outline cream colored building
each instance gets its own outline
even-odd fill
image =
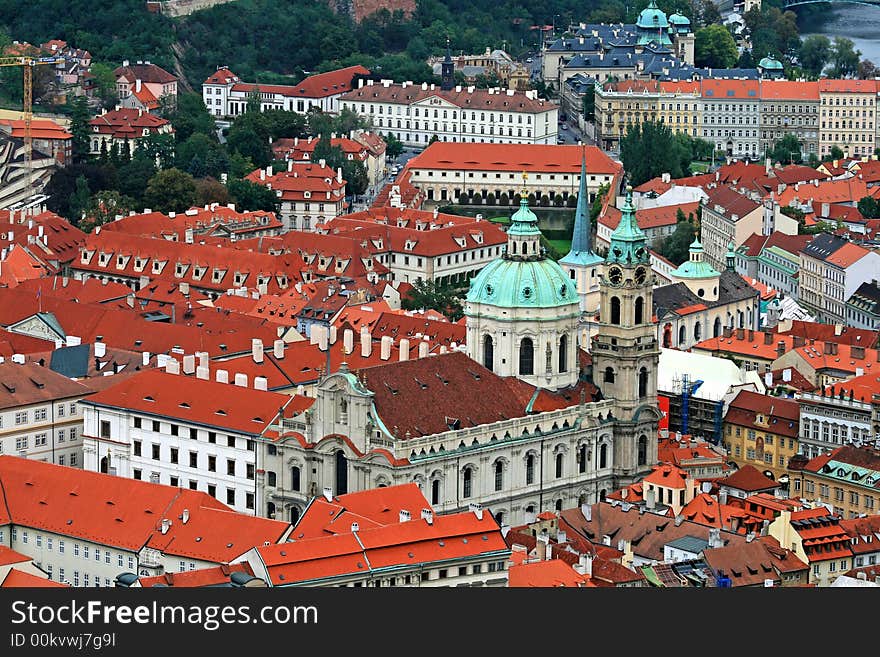
[[[833,146],[840,148],[845,155],[855,157],[872,155],[877,145],[876,111],[878,95],[878,80],[850,80],[824,79],[819,81],[819,157],[829,155]]]

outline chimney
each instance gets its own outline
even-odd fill
[[[143,352],[142,355],[142,367],[148,367],[151,356],[150,352]]]
[[[433,525],[433,510],[426,508],[421,509],[421,518],[425,520],[428,525]]]
[[[333,497],[332,488],[328,486],[324,486],[322,491],[324,499],[328,502],[333,502]]]
[[[343,333],[343,338],[344,352],[347,356],[353,352],[353,333],[352,329],[345,329]]]
[[[252,340],[252,358],[254,362],[258,364],[263,363],[264,357],[264,351],[263,344],[261,339],[256,338]]]
[[[320,329],[318,339],[318,346],[321,351],[328,351],[329,347],[328,341],[329,335],[329,331],[328,327],[324,326],[319,326]],[[313,326],[313,332],[316,327]]]
[[[402,523],[407,522],[411,520],[411,515],[409,511],[401,509],[399,512],[399,522]]]
[[[540,534],[536,536],[536,551],[538,560],[543,561],[549,559],[550,557],[549,537],[547,533],[547,529],[542,529]]]
[[[764,344],[767,345],[771,345],[773,342],[773,334],[765,331],[763,335],[764,335]]]
[[[418,351],[418,357],[421,358],[427,357],[429,353],[429,348],[430,346],[428,342],[424,340],[419,342]]]
[[[777,350],[776,348],[777,357],[783,356],[786,352],[786,345],[785,341],[779,340],[777,344]]]
[[[195,372],[195,358],[194,354],[189,354],[183,356],[183,370],[184,374],[190,375]]]
[[[718,495],[718,501],[720,505],[726,505],[728,502],[728,492],[726,488],[720,488]]]
[[[804,337],[795,335],[797,336],[793,336],[793,348],[797,348],[805,345],[805,341]]]
[[[331,325],[329,328],[329,344],[332,345],[336,343],[338,330],[336,325]]]
[[[792,378],[792,372],[791,368],[785,368],[782,373],[782,380],[785,382],[790,382]]]
[[[755,536],[754,532],[750,532],[746,534],[746,542],[748,543],[752,542],[755,538]]]
[[[745,329],[743,328],[737,328],[736,331],[736,338],[739,340],[744,340],[745,338]]]
[[[725,326],[723,330],[723,337],[726,338],[731,338],[733,334],[733,328],[728,326]]]
[[[260,376],[256,376],[254,379],[254,390],[267,391],[267,387],[268,381],[266,377]]]
[[[183,524],[187,524],[188,521],[190,517],[190,514],[189,509],[185,508],[182,513],[181,519]]]
[[[399,345],[399,360],[404,361],[409,359],[409,352],[410,348],[409,339],[405,338],[401,338]]]
[[[592,574],[592,565],[593,559],[592,555],[584,553],[579,555],[578,563],[574,567],[575,571],[582,575],[591,576]]]
[[[196,378],[202,380],[210,380],[210,371],[208,367],[204,366],[197,366],[196,369]]]
[[[654,510],[656,501],[655,503],[656,492],[653,486],[648,488],[645,496],[645,505],[648,510]]]
[[[248,377],[246,373],[235,373],[234,378],[234,385],[247,388],[248,384]]]
[[[592,518],[592,509],[591,505],[585,503],[581,505],[581,510],[582,514],[587,522],[591,522]]]
[[[161,532],[163,535],[168,533],[169,529],[170,529],[171,521],[167,519],[162,519],[161,524]]]
[[[749,342],[754,342],[754,330],[750,328],[749,330],[748,328],[748,338]]]
[[[173,374],[180,374],[180,363],[176,359],[170,358],[166,363],[166,373]]]
[[[765,372],[764,377],[764,383],[766,388],[772,388],[773,382],[773,376],[772,372]]]
[[[280,339],[276,339],[273,344],[273,354],[275,358],[279,360],[284,358],[285,346],[284,340]]]
[[[393,339],[389,336],[382,336],[381,341],[381,349],[380,358],[386,361],[390,359],[390,355]]]
[[[357,522],[352,522],[350,526],[350,529],[352,533],[357,533],[359,530],[359,523]]]
[[[367,358],[371,356],[372,348],[372,337],[367,326],[362,326],[360,332],[361,354],[362,357]]]
[[[104,357],[106,353],[106,344],[102,342],[94,342],[94,357],[99,358]]]

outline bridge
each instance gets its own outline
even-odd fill
[[[789,9],[800,5],[817,4],[855,4],[875,7],[880,8],[880,0],[785,0],[783,9]]]

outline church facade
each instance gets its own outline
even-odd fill
[[[286,420],[278,439],[259,444],[256,485],[264,490],[257,514],[296,521],[310,498],[328,487],[335,494],[415,481],[438,513],[461,511],[476,503],[490,510],[501,524],[529,523],[539,512],[594,503],[617,489],[639,480],[657,460],[657,370],[659,347],[651,314],[653,278],[644,234],[638,227],[629,195],[606,260],[585,258],[599,270],[599,331],[588,346],[578,328],[584,289],[541,248],[538,221],[524,195],[510,225],[505,253],[472,279],[466,305],[467,349],[349,372],[345,365],[319,382],[313,406],[295,418]]]

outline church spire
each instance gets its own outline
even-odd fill
[[[571,247],[571,252],[591,252],[590,243],[590,217],[587,204],[586,170],[585,153],[582,153],[582,160],[578,196],[575,217],[573,237]]]
[[[445,57],[441,65],[441,90],[448,91],[452,90],[454,86],[454,63],[451,56],[450,41],[447,36],[446,43],[446,52]]]

